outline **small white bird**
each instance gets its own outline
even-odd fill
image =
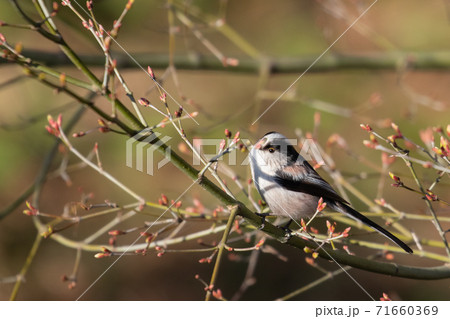
[[[307,161],[302,157],[282,134],[275,132],[269,132],[260,139],[253,147],[250,153],[250,161],[253,180],[258,191],[269,207],[273,215],[289,217],[290,219],[311,218],[316,210],[319,198],[322,197],[329,208],[360,221],[387,237],[408,253],[414,253],[411,248],[391,233],[369,219],[349,206],[347,202],[323,179],[319,175]]]

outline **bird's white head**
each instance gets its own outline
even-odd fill
[[[291,165],[298,160],[303,161],[304,159],[298,153],[293,146],[285,136],[277,132],[269,132],[260,139],[253,147],[250,153],[252,169],[253,170],[257,167],[268,175],[273,175],[274,172],[286,166]]]

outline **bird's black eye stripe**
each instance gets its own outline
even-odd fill
[[[286,154],[288,158],[289,158],[293,161],[296,161],[299,155],[298,153],[292,145],[288,145],[287,150],[287,154]]]
[[[276,145],[268,144],[261,150],[268,151],[271,153],[274,153],[275,151],[280,149],[280,145]]]

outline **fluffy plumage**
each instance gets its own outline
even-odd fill
[[[319,198],[322,197],[330,209],[340,212],[367,225],[387,237],[408,253],[413,253],[411,248],[395,236],[354,209],[340,196],[336,192],[329,183],[322,179],[309,163],[302,157],[282,134],[275,132],[269,132],[260,139],[253,147],[250,154],[250,161],[253,180],[258,191],[269,207],[273,215],[284,216],[297,220],[301,218],[310,218],[315,212]]]

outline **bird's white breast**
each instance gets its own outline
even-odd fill
[[[279,185],[274,178],[274,170],[270,166],[263,162],[261,164],[262,157],[255,153],[259,152],[253,149],[251,152],[251,162],[253,180],[258,191],[268,205],[274,215],[282,216],[286,216],[297,220],[301,218],[310,218],[315,212],[318,201],[317,197],[304,193],[289,190]]]

